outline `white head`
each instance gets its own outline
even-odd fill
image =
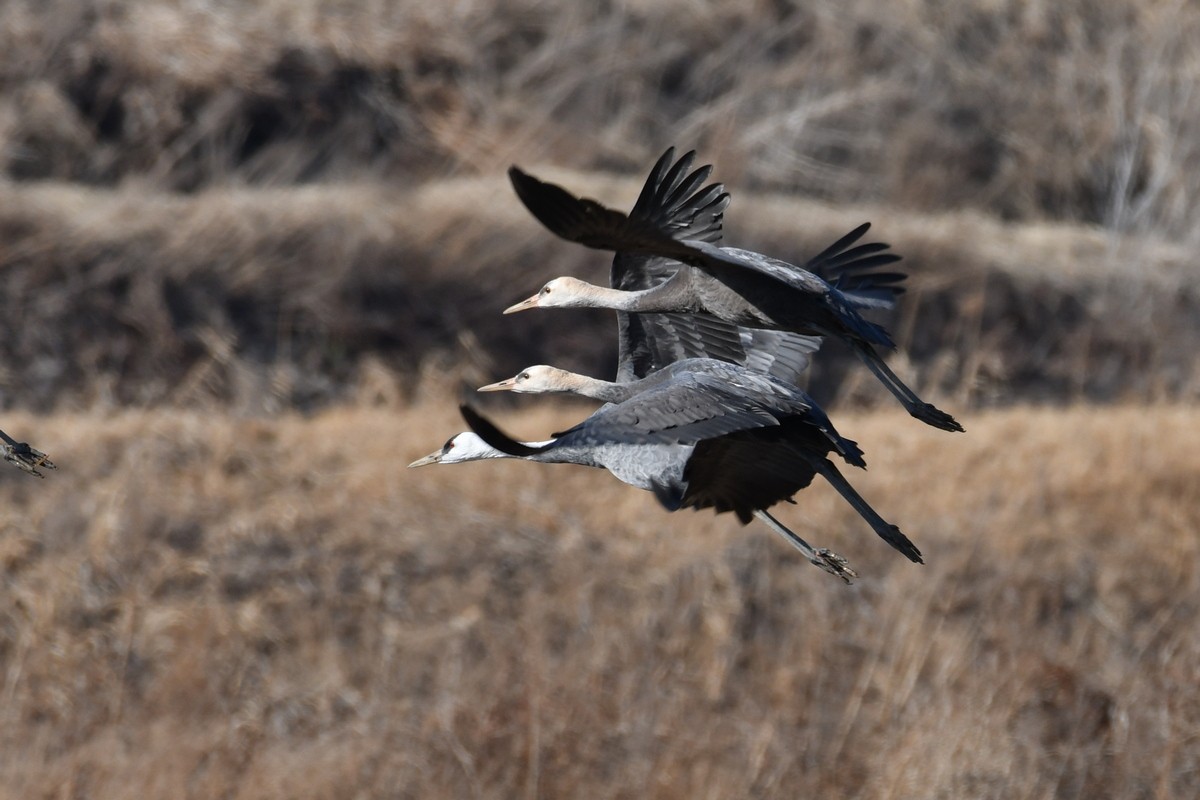
[[[575,374],[548,365],[535,365],[525,369],[512,378],[480,387],[477,391],[510,391],[522,393],[542,393],[568,391],[577,383]]]
[[[476,434],[472,432],[462,432],[449,439],[441,449],[410,463],[409,468],[417,467],[431,464],[450,464],[492,458],[502,458],[507,456],[503,453],[488,445]]]
[[[588,307],[587,298],[595,293],[599,287],[571,277],[559,277],[548,282],[534,295],[506,309],[503,313],[508,314],[533,308]]]

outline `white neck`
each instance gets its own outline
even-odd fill
[[[462,432],[453,439],[454,447],[440,459],[440,463],[449,464],[496,458],[522,458],[518,456],[512,456],[488,445],[476,434],[472,432]],[[541,442],[530,442],[522,443],[527,446],[535,448],[549,444],[552,440]],[[530,460],[538,460],[535,456]]]
[[[608,402],[619,402],[626,399],[619,384],[568,371],[563,370],[558,373],[558,383],[555,388],[556,391],[566,392]]]
[[[600,308],[631,312],[666,312],[683,310],[677,305],[674,291],[665,291],[674,282],[670,280],[649,289],[634,291],[626,291],[588,284],[587,289],[579,292],[577,298],[581,307]]]

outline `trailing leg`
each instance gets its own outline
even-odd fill
[[[753,513],[770,528],[781,535],[815,565],[828,572],[841,578],[847,583],[851,583],[851,578],[857,577],[857,573],[849,567],[846,559],[825,548],[816,549],[765,511],[760,509]]]
[[[924,563],[920,551],[900,530],[897,526],[887,523],[857,492],[841,474],[833,463],[824,457],[819,458],[811,457],[810,462],[816,471],[824,477],[863,518],[880,537],[915,563]]]
[[[965,429],[950,415],[923,401],[889,368],[883,359],[872,346],[866,343],[854,343],[852,347],[857,355],[876,376],[901,403],[912,416],[925,423],[939,429],[954,432],[961,432]]]

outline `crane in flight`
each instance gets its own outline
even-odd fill
[[[607,208],[593,200],[578,198],[556,185],[544,182],[513,166],[508,173],[521,201],[541,223],[560,237],[593,248],[668,258],[692,266],[692,270],[677,270],[668,279],[647,288],[630,290],[596,286],[571,277],[554,278],[537,293],[505,310],[506,314],[533,308],[568,307],[609,308],[624,312],[652,312],[682,314],[705,314],[738,326],[820,336],[832,336],[845,342],[915,419],[948,432],[964,430],[950,415],[923,401],[887,365],[875,347],[896,347],[885,328],[862,317],[860,310],[887,306],[888,300],[846,290],[813,271],[821,260],[852,258],[860,265],[876,266],[899,259],[880,242],[849,247],[866,233],[869,223],[860,226],[801,267],[751,251],[717,245],[702,238],[690,238],[690,226],[662,224],[649,214],[627,214]]]
[[[576,439],[597,443],[615,442],[628,433],[612,430],[612,421],[594,419],[607,409],[623,408],[620,419],[633,427],[659,425],[673,431],[678,423],[675,409],[682,405],[694,414],[698,406],[711,412],[740,405],[785,409],[793,414],[776,425],[756,426],[697,444],[682,473],[683,485],[667,494],[666,507],[695,506],[737,511],[743,524],[758,512],[808,486],[815,474],[821,474],[865,520],[879,536],[911,560],[921,563],[920,552],[897,527],[886,522],[856,491],[826,455],[836,452],[848,463],[865,469],[865,461],[857,444],[840,436],[822,410],[801,390],[772,377],[740,366],[710,359],[686,359],[636,381],[622,383],[605,381],[543,365],[529,367],[510,379],[481,387],[480,391],[512,391],[528,393],[567,392],[605,401],[610,404],[558,438],[573,434]],[[556,439],[527,450],[509,438],[471,426],[490,445],[515,457],[572,446],[575,440],[561,442]],[[636,459],[641,456],[636,449],[622,450],[621,459]],[[687,401],[694,397],[713,405],[697,406]],[[772,482],[774,491],[763,492],[755,488]],[[710,497],[722,498],[722,502],[705,502]]]

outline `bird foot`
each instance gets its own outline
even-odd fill
[[[834,552],[825,548],[820,548],[816,550],[817,558],[811,559],[811,563],[830,573],[839,577],[849,585],[852,578],[857,578],[858,574],[848,566],[847,560]]]
[[[910,408],[910,414],[917,419],[936,428],[951,432],[964,432],[964,427],[949,414],[940,410],[931,404],[924,403]]]
[[[42,467],[49,469],[57,469],[56,465],[50,460],[46,454],[33,448],[26,443],[21,442],[12,445],[5,443],[0,443],[0,451],[4,460],[16,466],[26,472],[39,478],[44,476],[37,468]]]

